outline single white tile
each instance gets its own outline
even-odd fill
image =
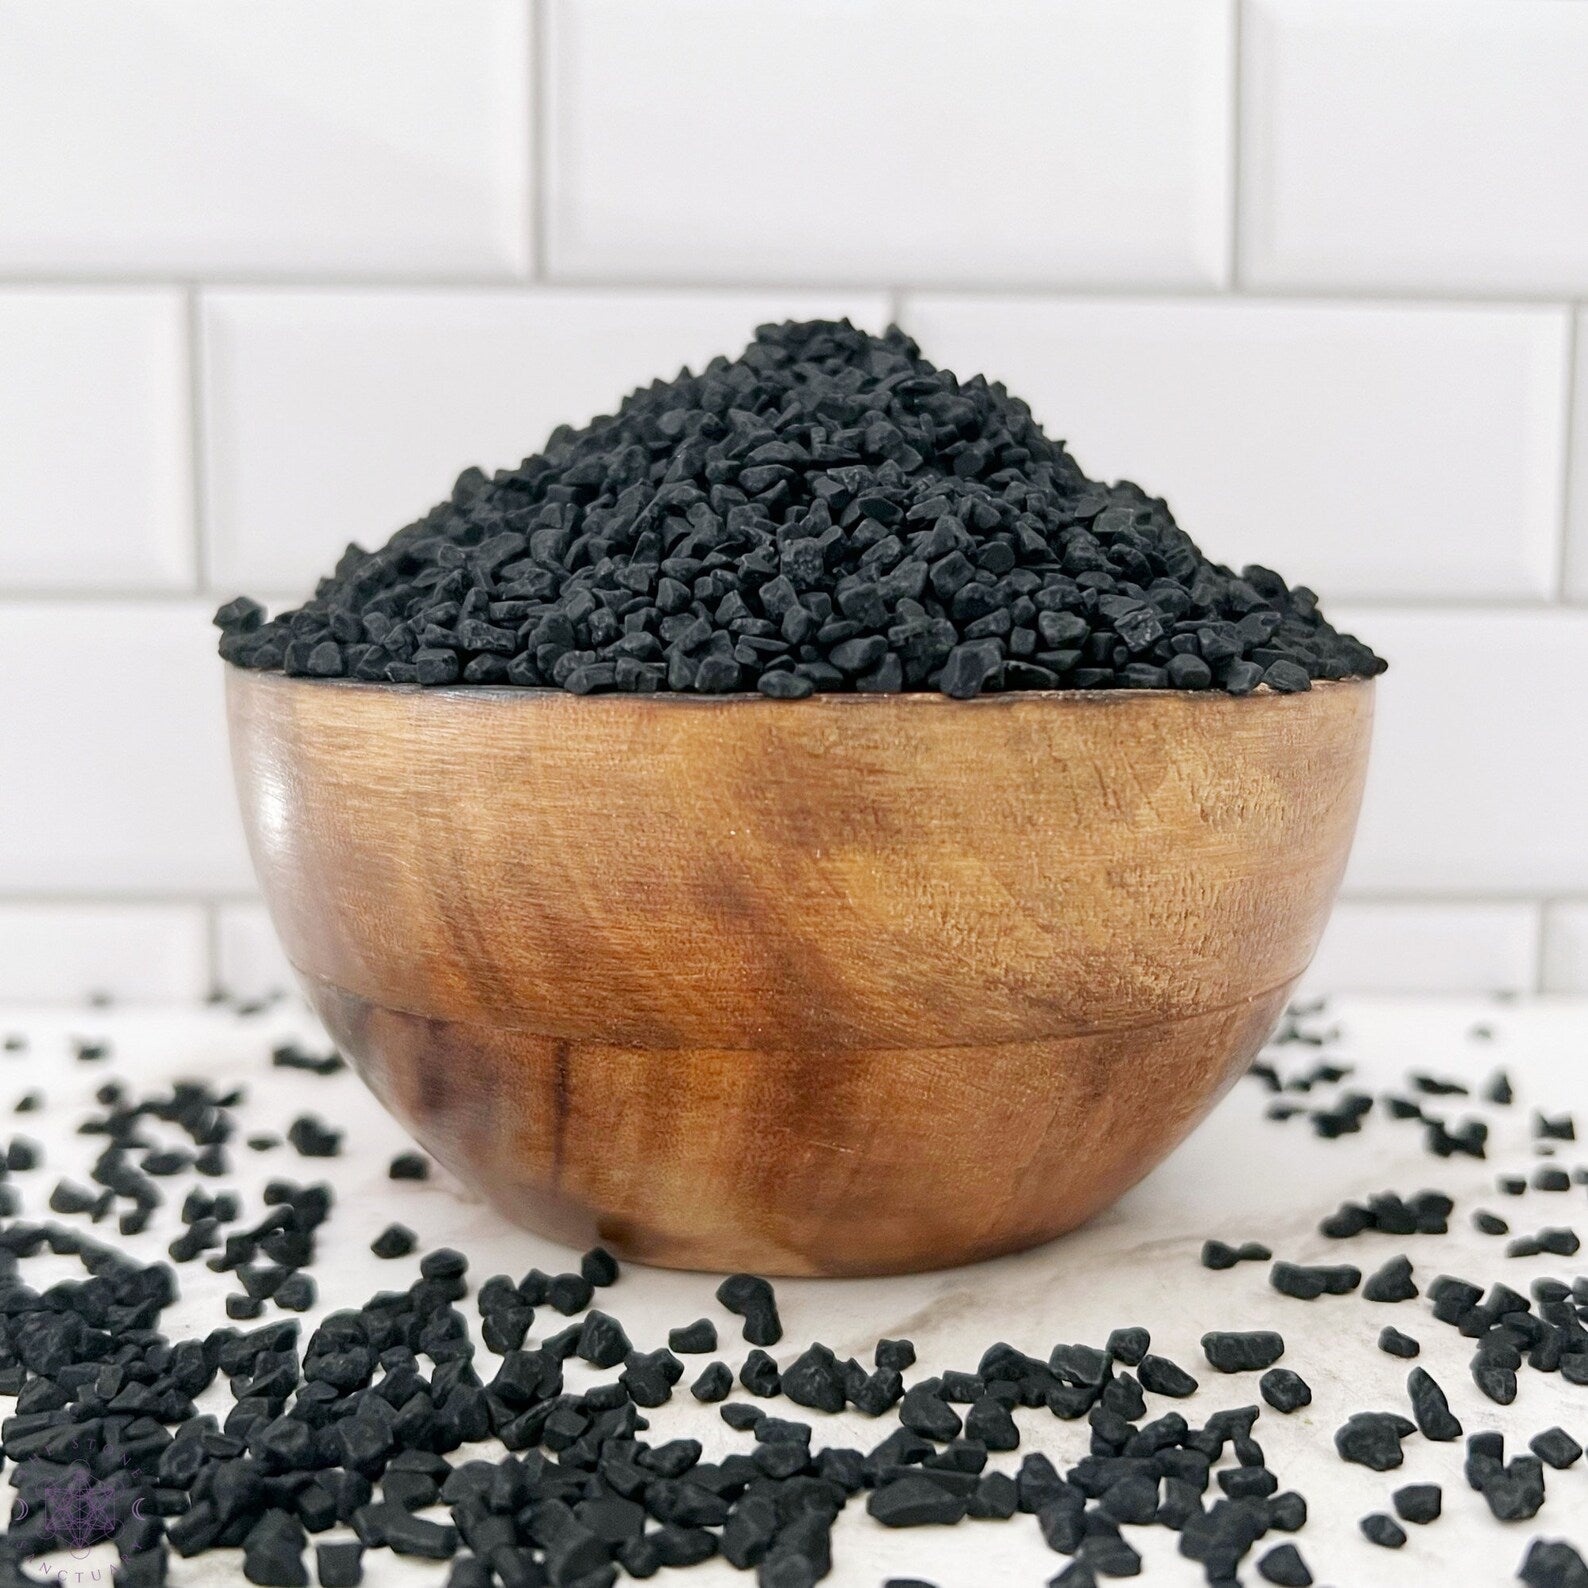
[[[72,890],[100,895],[242,889],[251,885],[226,751],[222,677],[208,606],[192,602],[82,602],[0,603],[0,746],[5,747],[0,797],[0,890],[29,894]]]
[[[0,1001],[20,1004],[81,1002],[100,993],[122,1002],[186,1002],[203,996],[208,987],[208,944],[204,906],[197,904],[0,903]]]
[[[528,25],[524,0],[127,0],[4,0],[0,85],[0,270],[66,273],[366,273],[392,277],[465,273],[522,274],[528,265]]]
[[[1567,293],[1588,292],[1588,7],[1574,0],[1248,0],[1242,31],[1241,270],[1245,284],[1404,290]]]
[[[1130,478],[1168,500],[1179,521],[1211,557],[1234,564],[1262,563],[1331,597],[1524,598],[1553,596],[1556,576],[1567,331],[1565,311],[1550,308],[1341,305],[1231,300],[1073,300],[920,296],[906,299],[901,316],[929,358],[966,376],[981,371],[1028,400],[1050,435],[1066,437],[1083,469],[1098,478]]]
[[[1352,993],[1480,995],[1503,991],[1530,991],[1535,984],[1540,906],[1525,902],[1469,902],[1347,901],[1338,903],[1317,954],[1302,982],[1302,995]]]
[[[0,588],[85,591],[188,590],[194,580],[189,395],[185,307],[182,295],[171,290],[0,290]]]
[[[217,912],[217,956],[216,981],[219,988],[234,998],[258,999],[296,990],[296,980],[263,904],[259,902],[237,902],[220,905]]]
[[[1229,224],[1232,8],[1223,0],[815,0],[554,0],[550,13],[548,258],[555,274],[580,279],[1220,285],[1226,279]]]
[[[1576,322],[1572,436],[1568,442],[1571,472],[1568,488],[1567,542],[1564,568],[1566,596],[1580,602],[1588,602],[1588,310],[1579,310]]]
[[[1588,994],[1588,900],[1553,902],[1545,907],[1544,948],[1542,990],[1554,993]]]
[[[1374,609],[1341,607],[1332,614],[1337,623],[1372,645],[1391,665],[1377,682],[1376,719],[1367,797],[1347,878],[1348,889],[1375,893],[1544,895],[1588,891],[1588,822],[1584,822],[1584,790],[1588,785],[1588,699],[1578,682],[1588,675],[1588,612]]]
[[[211,580],[220,588],[305,594],[351,540],[372,548],[446,496],[463,467],[509,467],[540,450],[554,427],[610,412],[634,388],[744,347],[758,322],[844,315],[881,330],[889,311],[882,295],[829,293],[613,294],[553,290],[525,292],[220,292],[205,296],[203,328]]]

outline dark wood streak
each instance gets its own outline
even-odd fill
[[[553,1130],[551,1180],[553,1185],[560,1185],[562,1178],[563,1157],[570,1110],[570,1047],[566,1041],[557,1041],[553,1047],[553,1085],[552,1112]]]

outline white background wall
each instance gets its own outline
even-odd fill
[[[0,997],[180,996],[274,980],[274,960],[232,811],[209,612],[232,593],[298,598],[350,538],[372,545],[445,493],[463,464],[504,465],[538,448],[552,424],[608,409],[629,386],[740,345],[758,320],[843,313],[876,328],[897,317],[941,364],[1006,378],[1093,473],[1128,474],[1165,495],[1211,555],[1278,566],[1388,656],[1370,799],[1342,905],[1314,982],[1347,989],[1588,988],[1588,0],[0,0]]]

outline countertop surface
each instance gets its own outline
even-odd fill
[[[1386,1323],[1414,1336],[1467,1432],[1501,1430],[1511,1457],[1554,1423],[1588,1444],[1588,1389],[1524,1367],[1513,1405],[1486,1400],[1469,1375],[1473,1342],[1431,1316],[1428,1298],[1378,1305],[1357,1294],[1302,1302],[1275,1292],[1265,1262],[1212,1272],[1198,1262],[1203,1240],[1260,1241],[1291,1262],[1353,1264],[1367,1274],[1404,1252],[1422,1288],[1441,1272],[1525,1292],[1535,1279],[1588,1273],[1585,1257],[1507,1257],[1507,1238],[1479,1234],[1471,1217],[1481,1207],[1504,1217],[1514,1236],[1573,1226],[1588,1239],[1588,1188],[1502,1195],[1497,1176],[1534,1173],[1542,1157],[1533,1114],[1573,1112],[1588,1137],[1588,1002],[1340,1001],[1295,1022],[1307,1039],[1271,1044],[1264,1060],[1292,1078],[1322,1063],[1351,1068],[1345,1079],[1276,1095],[1260,1076],[1242,1079],[1189,1141],[1139,1187],[1082,1231],[1039,1250],[967,1269],[872,1281],[778,1281],[784,1338],[772,1353],[784,1366],[814,1339],[868,1363],[877,1338],[909,1336],[918,1351],[917,1376],[975,1364],[1000,1339],[1043,1359],[1057,1342],[1101,1343],[1116,1326],[1146,1325],[1154,1347],[1197,1376],[1202,1389],[1185,1402],[1148,1395],[1148,1417],[1176,1409],[1197,1425],[1215,1410],[1259,1402],[1257,1374],[1220,1375],[1204,1359],[1199,1341],[1208,1329],[1274,1329],[1285,1337],[1283,1362],[1311,1384],[1313,1403],[1288,1417],[1265,1406],[1254,1431],[1281,1486],[1306,1496],[1310,1519],[1295,1537],[1271,1533],[1247,1555],[1240,1580],[1257,1584],[1256,1560],[1277,1542],[1295,1542],[1321,1585],[1511,1583],[1531,1538],[1566,1538],[1588,1554],[1588,1462],[1546,1473],[1548,1501],[1532,1521],[1500,1524],[1461,1475],[1465,1445],[1408,1437],[1401,1469],[1380,1474],[1340,1460],[1332,1436],[1353,1411],[1408,1411],[1406,1363],[1376,1347]],[[292,1037],[321,1052],[327,1044],[303,1011],[285,1003],[259,1011],[103,1009],[0,1011],[0,1033],[25,1039],[0,1055],[0,1137],[23,1133],[44,1147],[40,1167],[11,1174],[25,1217],[41,1218],[59,1178],[83,1184],[103,1140],[77,1133],[98,1089],[113,1077],[140,1096],[187,1077],[246,1088],[238,1135],[284,1129],[307,1112],[345,1133],[339,1157],[302,1158],[287,1144],[259,1152],[234,1142],[229,1175],[208,1181],[190,1172],[167,1179],[167,1205],[146,1234],[122,1240],[108,1219],[94,1232],[147,1262],[164,1256],[189,1186],[239,1191],[245,1221],[258,1217],[267,1180],[330,1181],[337,1193],[312,1272],[320,1295],[303,1324],[413,1279],[420,1256],[378,1261],[368,1243],[391,1220],[469,1255],[472,1285],[494,1274],[575,1268],[577,1255],[511,1227],[437,1168],[426,1182],[392,1182],[387,1164],[409,1142],[349,1072],[323,1077],[270,1065],[270,1049]],[[1046,1547],[1034,1519],[886,1530],[853,1500],[834,1527],[832,1584],[877,1586],[896,1576],[946,1588],[1045,1582],[1068,1563]],[[713,1295],[714,1276],[628,1268],[595,1303],[619,1318],[638,1349],[665,1345],[667,1329],[705,1315],[719,1323],[722,1358],[737,1370],[748,1348]],[[1456,1202],[1446,1235],[1325,1237],[1317,1227],[1343,1200],[1440,1189]],[[1392,1553],[1367,1542],[1357,1524],[1414,1481],[1443,1484],[1445,1515]],[[698,1437],[712,1458],[751,1444],[686,1393],[704,1358],[690,1358],[673,1402],[651,1413],[650,1439]],[[161,1325],[175,1339],[217,1327],[237,1280],[192,1261],[179,1267],[182,1294]],[[1430,1115],[1488,1121],[1487,1158],[1432,1156],[1422,1123],[1390,1117],[1384,1094],[1415,1097]],[[1063,1469],[1087,1454],[1089,1429],[1039,1409],[1016,1412],[1023,1448],[992,1460],[1012,1473],[1024,1451],[1043,1450]],[[1200,1584],[1205,1576],[1162,1527],[1126,1527],[1149,1583]],[[756,1404],[816,1424],[814,1443],[872,1446],[898,1425],[893,1417],[829,1416],[777,1400]],[[365,1582],[396,1587],[442,1583],[444,1566],[368,1551]],[[242,1584],[240,1551],[172,1560],[173,1584]],[[1354,1090],[1376,1099],[1359,1132],[1325,1140],[1309,1116]],[[39,1564],[72,1584],[109,1561],[104,1545],[77,1560],[62,1550]],[[26,1259],[22,1276],[35,1287],[82,1273],[75,1258]],[[719,1560],[657,1580],[717,1585],[751,1580]],[[1479,1094],[1501,1068],[1513,1083],[1515,1102],[1497,1107]],[[1410,1072],[1461,1083],[1472,1095],[1417,1093]],[[1588,1143],[1551,1141],[1555,1164],[1588,1164]],[[224,1417],[231,1395],[221,1380],[199,1402]],[[570,1361],[570,1389],[611,1377]],[[1264,1117],[1277,1099],[1303,1108],[1283,1123]],[[543,1308],[529,1343],[566,1321]],[[30,1089],[45,1098],[37,1112],[9,1112]],[[105,1043],[105,1057],[76,1058],[80,1039]],[[482,1346],[478,1365],[488,1379],[495,1363]]]

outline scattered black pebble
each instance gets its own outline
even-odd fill
[[[1265,1373],[1259,1382],[1259,1388],[1264,1400],[1275,1409],[1283,1413],[1291,1413],[1311,1403],[1312,1395],[1310,1387],[1300,1375],[1289,1369],[1276,1367]]]
[[[287,1140],[303,1157],[332,1157],[340,1155],[342,1134],[312,1116],[304,1115],[295,1120],[287,1132]]]
[[[714,1361],[703,1370],[691,1387],[691,1392],[696,1399],[708,1403],[724,1400],[732,1390],[733,1376],[727,1365],[719,1361]]]
[[[1312,1300],[1324,1295],[1344,1295],[1355,1291],[1361,1283],[1361,1270],[1349,1265],[1323,1266],[1304,1266],[1278,1260],[1270,1271],[1270,1281],[1274,1289],[1285,1295],[1302,1300]]]
[[[772,1286],[763,1278],[746,1274],[734,1274],[724,1279],[716,1289],[716,1298],[727,1310],[743,1318],[743,1338],[750,1344],[763,1347],[778,1343],[782,1337],[782,1329]]]
[[[1538,1434],[1529,1443],[1530,1450],[1548,1466],[1563,1470],[1575,1464],[1583,1455],[1583,1446],[1557,1425]]]
[[[1438,1519],[1442,1511],[1442,1491],[1440,1485],[1429,1483],[1406,1485],[1394,1492],[1392,1499],[1396,1514],[1404,1521],[1420,1525],[1426,1525]]]
[[[1174,1398],[1185,1398],[1195,1393],[1198,1386],[1197,1380],[1169,1359],[1148,1353],[1142,1360],[1137,1369],[1137,1377],[1142,1388],[1154,1393]]]
[[[417,1238],[412,1230],[395,1223],[388,1226],[371,1242],[371,1250],[377,1258],[387,1259],[410,1255],[416,1248]]]
[[[1279,1334],[1271,1331],[1249,1332],[1211,1332],[1203,1335],[1201,1343],[1205,1357],[1214,1368],[1223,1373],[1260,1371],[1271,1366],[1284,1353],[1284,1340]]]
[[[615,1258],[604,1248],[598,1246],[587,1251],[580,1261],[580,1275],[595,1288],[603,1288],[615,1284],[619,1276],[619,1266]]]
[[[1294,1544],[1282,1543],[1266,1551],[1258,1562],[1258,1571],[1265,1581],[1286,1588],[1310,1588],[1315,1580]]]
[[[1398,1549],[1404,1546],[1407,1541],[1406,1533],[1393,1518],[1382,1513],[1374,1513],[1362,1518],[1360,1524],[1361,1532],[1373,1543],[1385,1548]]]
[[[667,1350],[635,1351],[619,1318],[590,1304],[621,1275],[604,1248],[585,1253],[574,1273],[490,1277],[474,1291],[488,1367],[458,1306],[472,1291],[465,1254],[444,1247],[425,1253],[413,1284],[325,1318],[302,1340],[299,1314],[315,1306],[315,1232],[333,1208],[329,1187],[271,1181],[263,1219],[243,1223],[241,1197],[203,1180],[171,1196],[169,1178],[230,1142],[238,1094],[188,1084],[143,1100],[107,1079],[83,1131],[105,1139],[89,1177],[11,1186],[0,1230],[0,1393],[18,1396],[0,1438],[17,1493],[31,1509],[0,1541],[0,1571],[47,1545],[42,1492],[72,1468],[68,1434],[144,1508],[119,1534],[118,1588],[161,1588],[167,1557],[237,1547],[255,1583],[359,1583],[368,1549],[451,1562],[447,1588],[591,1588],[721,1556],[768,1588],[811,1588],[831,1570],[831,1524],[852,1496],[889,1527],[1030,1515],[1047,1543],[1070,1559],[1053,1581],[1085,1585],[1143,1569],[1121,1528],[1167,1525],[1213,1584],[1313,1581],[1299,1551],[1275,1538],[1307,1524],[1306,1501],[1282,1487],[1256,1438],[1257,1404],[1215,1413],[1197,1428],[1175,1407],[1149,1416],[1148,1396],[1190,1397],[1198,1386],[1138,1325],[1113,1329],[1104,1345],[1059,1343],[1045,1360],[997,1343],[977,1363],[920,1377],[909,1340],[879,1341],[870,1367],[816,1342],[780,1366],[760,1345],[782,1338],[772,1287],[754,1275],[730,1276],[719,1299],[745,1321],[744,1400],[727,1363],[710,1361],[689,1388],[754,1446],[708,1462],[696,1440],[642,1438],[685,1376],[678,1353],[715,1351],[718,1331],[708,1318],[669,1330]],[[1443,1273],[1427,1284],[1419,1310],[1472,1341],[1474,1382],[1505,1402],[1527,1369],[1588,1385],[1588,1280],[1532,1279],[1528,1294]],[[166,1263],[146,1267],[97,1243],[94,1223],[132,1233],[156,1215],[173,1220],[170,1258],[233,1276],[225,1325],[200,1338],[165,1341],[157,1325],[178,1283]],[[1507,1462],[1504,1441],[1488,1430],[1467,1440],[1466,1477],[1496,1519],[1527,1522],[1545,1502],[1545,1473],[1581,1463],[1582,1446],[1558,1426]],[[1453,1441],[1463,1432],[1434,1378],[1413,1368],[1406,1388],[1415,1421],[1387,1412],[1357,1412],[1335,1434],[1340,1457],[1382,1473],[1400,1465],[1407,1435]],[[1204,1336],[1203,1355],[1219,1372],[1260,1372],[1261,1402],[1284,1414],[1311,1404],[1308,1384],[1277,1361],[1284,1344],[1273,1331],[1219,1331]],[[1327,1221],[1335,1237],[1436,1234],[1452,1208],[1441,1192],[1349,1202]],[[1408,1258],[1396,1256],[1362,1281],[1357,1269],[1273,1264],[1275,1288],[1409,1302],[1417,1295]],[[1009,1473],[994,1464],[1041,1414],[1083,1422],[1088,1451],[1067,1471],[1031,1452]],[[791,1408],[898,1417],[869,1450],[824,1446],[809,1422],[772,1415],[774,1395]],[[1584,1565],[1569,1545],[1534,1541],[1521,1574],[1535,1588],[1588,1588]],[[19,1280],[20,1262],[38,1253],[78,1256],[90,1277],[36,1294]],[[1441,1514],[1439,1486],[1415,1483],[1393,1492],[1394,1517],[1425,1525]],[[15,1222],[19,1189],[47,1199],[68,1225]],[[1388,1513],[1361,1522],[1373,1543],[1399,1549],[1406,1533]],[[201,1415],[193,1402],[219,1377],[232,1391],[229,1411]],[[371,1244],[383,1256],[417,1251],[413,1233],[393,1225]],[[1379,1345],[1393,1355],[1416,1356],[1416,1341],[1387,1327]],[[1217,1268],[1267,1251],[1209,1243]],[[1304,1077],[1309,1088],[1336,1084],[1345,1069],[1330,1064]],[[177,1124],[192,1144],[174,1148],[147,1127]],[[20,1171],[39,1159],[17,1141],[5,1158]],[[495,1437],[509,1454],[477,1460],[477,1442]],[[357,1544],[316,1540],[331,1526],[347,1526]],[[562,1378],[571,1358],[582,1376],[577,1393]]]
[[[1412,1264],[1407,1257],[1401,1255],[1390,1259],[1366,1280],[1362,1290],[1363,1297],[1366,1301],[1381,1303],[1398,1303],[1414,1299],[1421,1293],[1412,1276]]]
[[[1217,1240],[1210,1239],[1204,1243],[1201,1254],[1201,1262],[1204,1267],[1215,1270],[1225,1270],[1235,1267],[1237,1263],[1248,1261],[1269,1261],[1272,1257],[1272,1251],[1261,1243],[1247,1242],[1236,1247]]]
[[[1343,1460],[1368,1467],[1376,1471],[1390,1470],[1401,1465],[1403,1460],[1401,1441],[1416,1430],[1416,1424],[1396,1414],[1373,1412],[1362,1412],[1351,1415],[1335,1436],[1336,1449]]]
[[[313,1054],[295,1043],[288,1043],[273,1049],[271,1056],[272,1064],[277,1067],[293,1069],[324,1076],[338,1073],[347,1067],[342,1055],[333,1049],[323,1054]]]
[[[1520,1580],[1530,1588],[1588,1588],[1588,1564],[1572,1545],[1562,1540],[1545,1540],[1541,1538],[1531,1542],[1518,1573]]]
[[[676,1353],[687,1354],[709,1354],[718,1348],[718,1335],[715,1326],[709,1319],[701,1318],[693,1323],[671,1329],[668,1338],[669,1349]]]
[[[363,1545],[355,1541],[341,1542],[321,1542],[316,1545],[317,1574],[320,1588],[358,1588],[363,1576],[362,1559]]]
[[[1407,1200],[1392,1192],[1370,1197],[1365,1203],[1347,1202],[1320,1224],[1320,1233],[1335,1239],[1351,1238],[1369,1230],[1392,1235],[1443,1234],[1448,1231],[1448,1218],[1454,1207],[1453,1199],[1442,1193],[1424,1190]]]
[[[1450,1410],[1447,1398],[1438,1383],[1422,1367],[1416,1367],[1408,1376],[1407,1389],[1418,1428],[1425,1438],[1435,1441],[1450,1441],[1460,1438],[1463,1432],[1463,1426]]]

